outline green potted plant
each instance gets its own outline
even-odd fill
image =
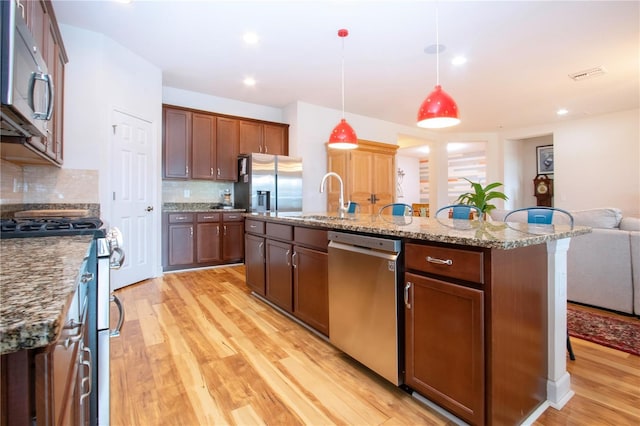
[[[502,192],[494,190],[496,188],[503,185],[501,182],[494,182],[489,184],[484,187],[479,183],[473,182],[466,178],[463,178],[468,182],[469,182],[473,190],[469,192],[462,194],[457,198],[456,203],[477,206],[486,218],[487,213],[496,208],[496,206],[489,203],[490,200],[497,199],[507,200],[509,198]]]

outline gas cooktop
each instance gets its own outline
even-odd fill
[[[103,232],[101,228],[103,223],[98,217],[84,217],[80,218],[32,218],[0,219],[0,238],[14,238],[35,237],[58,236],[85,235],[94,235],[98,232]]]

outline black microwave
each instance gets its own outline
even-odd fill
[[[53,116],[54,96],[53,77],[49,74],[45,61],[28,28],[23,15],[25,7],[20,7],[15,0],[0,1],[1,65],[0,95],[1,105],[0,113],[1,123],[1,134],[6,136],[35,137],[48,137],[47,125]]]

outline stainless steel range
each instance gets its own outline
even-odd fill
[[[109,425],[109,414],[110,407],[109,400],[109,338],[118,335],[124,319],[124,311],[120,300],[110,292],[110,269],[119,269],[124,262],[124,253],[122,249],[122,237],[117,227],[107,230],[103,228],[103,222],[97,217],[31,217],[33,218],[0,219],[0,238],[60,237],[80,235],[93,235],[94,237],[86,264],[86,270],[79,271],[87,285],[87,332],[86,342],[82,342],[78,363],[89,368],[81,368],[87,376],[82,380],[86,385],[80,398],[81,412],[85,415],[80,424],[87,425]],[[116,328],[110,329],[110,302],[115,303],[119,311],[119,316]]]

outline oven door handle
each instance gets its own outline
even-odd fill
[[[124,311],[122,303],[118,297],[114,294],[111,294],[110,299],[111,302],[115,303],[117,307],[119,312],[119,316],[116,328],[110,331],[110,337],[118,337],[122,328],[124,320]]]
[[[112,250],[110,258],[110,268],[115,270],[120,269],[123,265],[125,261],[125,255],[124,251],[120,248],[116,247],[112,249]],[[113,257],[114,253],[115,254],[119,256],[114,259]]]

